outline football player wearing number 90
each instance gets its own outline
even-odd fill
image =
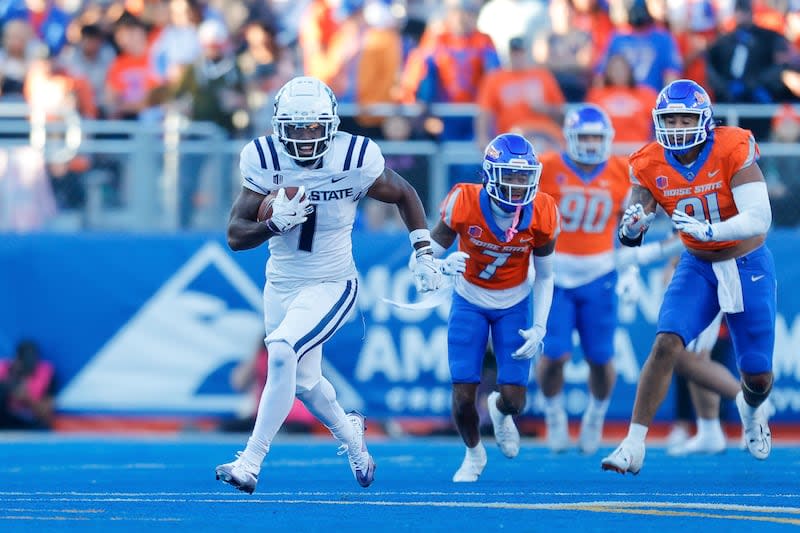
[[[337,101],[330,88],[314,77],[296,77],[280,88],[274,100],[273,133],[253,139],[241,152],[242,189],[233,206],[227,230],[228,242],[233,251],[253,248],[268,240],[270,255],[266,268],[266,285],[264,290],[265,340],[269,353],[267,381],[260,402],[254,427],[245,449],[235,461],[217,466],[217,478],[249,494],[255,490],[258,474],[272,441],[290,411],[296,394],[341,444],[341,454],[347,454],[354,478],[364,488],[374,480],[375,464],[364,442],[364,417],[356,411],[345,415],[331,383],[321,374],[322,346],[342,325],[354,309],[358,292],[357,273],[353,258],[351,236],[358,200],[365,196],[396,205],[407,227],[417,259],[413,272],[418,291],[437,290],[442,278],[433,258],[425,210],[415,190],[404,178],[385,166],[379,147],[368,138],[338,131]],[[270,219],[257,222],[258,208],[266,195],[277,190]],[[299,187],[299,191],[291,200],[279,191],[288,186]]]
[[[774,261],[765,244],[766,234],[771,223],[771,210],[763,175],[757,163],[758,149],[751,132],[735,127],[715,127],[709,96],[701,86],[691,80],[676,80],[661,90],[653,110],[656,140],[630,156],[631,200],[619,226],[619,238],[625,246],[639,246],[658,204],[670,216],[687,250],[682,254],[666,291],[659,315],[655,341],[640,376],[628,436],[601,464],[604,470],[638,473],[645,458],[645,439],[648,427],[665,396],[678,358],[688,342],[697,337],[711,322],[720,310],[725,313],[741,378],[741,389],[736,399],[749,453],[759,459],[766,459],[771,452],[771,436],[767,421],[767,400],[773,383],[772,360],[775,333],[776,283]]]
[[[617,324],[617,274],[615,256],[615,233],[630,186],[625,158],[610,154],[614,132],[607,114],[600,107],[590,104],[582,104],[570,110],[565,117],[563,130],[567,149],[563,152],[550,152],[542,155],[543,171],[540,188],[555,198],[561,217],[561,233],[555,251],[555,284],[553,304],[548,321],[544,352],[536,367],[537,380],[545,401],[546,440],[549,447],[553,452],[562,452],[569,446],[568,425],[563,392],[565,363],[570,360],[573,349],[573,331],[577,330],[584,355],[590,370],[588,381],[589,400],[583,415],[578,444],[580,451],[590,455],[597,450],[616,375],[612,360],[614,353],[614,334]]]

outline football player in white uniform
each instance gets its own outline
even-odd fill
[[[290,411],[296,394],[341,444],[340,453],[347,453],[353,475],[362,487],[370,486],[374,478],[375,464],[364,443],[364,417],[357,412],[345,413],[330,382],[321,374],[322,347],[353,311],[358,291],[357,273],[353,258],[351,236],[358,200],[365,196],[396,205],[407,227],[418,260],[413,268],[416,287],[421,293],[439,288],[443,277],[433,258],[424,208],[413,186],[386,165],[378,145],[367,138],[338,131],[337,101],[331,89],[314,77],[296,77],[279,90],[274,101],[273,134],[259,137],[245,146],[239,159],[243,187],[233,206],[227,230],[228,243],[232,250],[245,250],[270,242],[264,296],[266,339],[269,357],[267,382],[261,398],[254,429],[243,452],[234,461],[216,467],[217,478],[248,494],[254,492],[261,465],[272,441]],[[256,220],[259,207],[266,194],[277,191],[271,217],[263,223]],[[283,187],[299,187],[296,195],[288,200]]]

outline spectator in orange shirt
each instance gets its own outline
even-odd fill
[[[498,68],[500,61],[490,37],[476,30],[476,21],[480,6],[478,0],[446,0],[443,25],[425,34],[407,61],[403,75],[403,84],[407,100],[428,104],[433,102],[454,103],[475,103],[481,79],[489,72]],[[443,119],[440,140],[474,140],[473,119],[468,116],[453,116]],[[438,24],[434,18],[430,24]]]
[[[479,110],[476,120],[476,140],[479,146],[484,146],[497,134],[512,132],[522,133],[528,137],[542,138],[539,142],[534,144],[540,152],[544,149],[543,142],[560,149],[562,134],[560,124],[562,120],[565,98],[554,76],[548,69],[532,63],[530,52],[522,38],[514,38],[509,42],[510,64],[508,69],[501,69],[491,72],[482,80],[477,99]]]
[[[601,85],[590,89],[586,96],[586,102],[596,104],[608,113],[615,131],[615,144],[630,144],[630,150],[636,149],[653,138],[651,112],[653,103],[657,97],[657,92],[645,84],[638,84],[634,78],[632,66],[623,55],[618,54],[609,58],[603,77]]]
[[[120,119],[137,119],[140,113],[150,107],[150,91],[161,85],[161,81],[150,62],[148,51],[147,30],[143,23],[133,15],[126,14],[120,18],[115,33],[115,39],[120,49],[120,53],[110,65],[106,80],[107,109],[109,118]]]
[[[312,0],[303,12],[299,26],[299,47],[302,54],[302,60],[303,74],[320,78],[319,70],[324,68],[328,49],[334,34],[339,26],[335,11],[335,2],[331,0]]]
[[[397,85],[402,68],[403,52],[402,38],[396,22],[386,6],[375,4],[367,6],[365,0],[345,0],[339,9],[347,15],[331,39],[324,68],[318,69],[320,79],[331,87],[340,103],[355,103],[362,107],[373,104],[390,103],[396,100]],[[381,126],[385,117],[362,114],[356,118],[342,116],[342,129],[374,138],[382,135]]]

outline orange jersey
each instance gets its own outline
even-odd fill
[[[491,212],[491,200],[482,185],[462,183],[455,185],[442,203],[440,212],[442,221],[459,235],[459,250],[469,254],[464,276],[467,281],[482,288],[498,290],[512,288],[523,284],[527,279],[531,253],[534,248],[541,247],[555,238],[558,233],[559,217],[555,202],[547,193],[537,193],[532,204],[522,209],[517,232],[507,243],[505,233],[497,225]]]
[[[751,132],[737,127],[716,127],[695,163],[688,168],[675,161],[658,143],[650,143],[629,157],[631,183],[647,188],[670,217],[675,209],[680,209],[691,215],[698,216],[713,223],[727,220],[738,213],[734,200],[730,182],[733,176],[741,169],[750,165],[758,158],[759,150]],[[693,249],[715,250],[734,246],[738,241],[702,242],[681,233],[681,238],[686,246]]]
[[[477,103],[482,110],[489,112],[495,117],[495,128],[498,133],[512,131],[516,127],[530,127],[555,123],[549,115],[533,110],[532,103],[561,107],[565,104],[565,98],[556,79],[548,69],[534,67],[523,71],[513,71],[505,69],[492,71],[485,76],[480,84],[477,99]]]
[[[606,111],[615,130],[614,143],[644,143],[650,141],[653,137],[653,123],[651,114],[653,103],[657,98],[658,93],[648,86],[639,85],[633,88],[623,87],[600,87],[590,88],[586,95],[584,101],[588,103],[594,103]]]
[[[561,218],[561,230],[556,247],[556,252],[574,255],[589,255],[614,251],[616,229],[630,185],[625,157],[612,156],[604,165],[599,166],[592,174],[586,174],[562,153],[548,152],[539,157],[543,168],[538,191],[547,193],[556,200]]]

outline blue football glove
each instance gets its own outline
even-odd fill
[[[682,211],[675,209],[671,217],[675,228],[699,241],[706,242],[713,240],[714,234],[712,224],[707,221],[700,221]]]

